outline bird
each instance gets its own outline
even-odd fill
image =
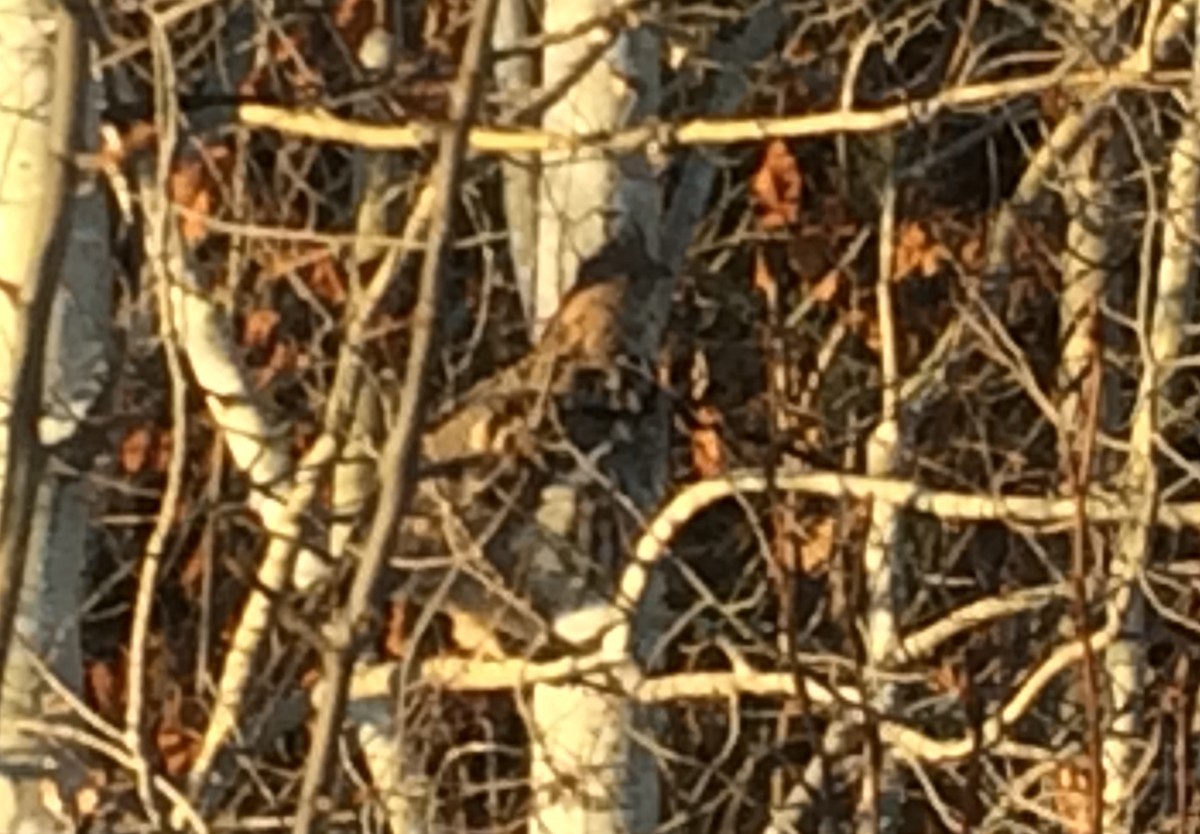
[[[459,551],[478,534],[477,523],[488,529],[512,512],[505,494],[529,475],[545,481],[570,455],[543,454],[543,444],[564,437],[588,455],[612,438],[619,425],[638,419],[646,391],[654,382],[650,369],[657,352],[658,327],[653,301],[667,270],[648,254],[641,233],[618,234],[579,265],[574,282],[537,342],[524,358],[473,386],[445,419],[435,424],[423,439],[423,471],[428,508],[459,526]],[[541,610],[537,601],[529,610],[506,599],[523,602],[524,593],[502,593],[509,582],[538,598],[513,564],[502,570],[480,551],[478,559],[442,592],[441,605],[462,632],[461,641],[494,654],[500,647],[492,637],[499,632],[525,646],[546,646],[545,620],[530,612]],[[436,571],[422,582],[410,581],[408,591],[416,600],[426,598]],[[527,544],[513,549],[528,554],[546,549]],[[582,526],[608,529],[603,520]]]
[[[666,268],[649,256],[641,231],[627,231],[617,235],[579,265],[574,285],[567,291],[530,357],[530,380],[537,391],[556,395],[573,394],[576,404],[595,394],[612,394],[608,404],[620,411],[639,408],[637,393],[644,391],[657,350],[658,326],[654,304],[655,292],[667,275]]]
[[[473,386],[425,437],[426,455],[434,461],[508,452],[524,437],[544,425],[553,405],[560,411],[576,411],[637,413],[653,383],[652,369],[660,328],[653,301],[661,281],[667,277],[667,269],[648,254],[642,233],[629,231],[616,235],[578,266],[576,278],[532,350],[522,359]]]

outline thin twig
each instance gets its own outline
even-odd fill
[[[1065,462],[1076,507],[1071,537],[1072,566],[1070,577],[1072,589],[1072,616],[1082,652],[1082,662],[1080,672],[1087,738],[1087,749],[1091,772],[1089,783],[1089,830],[1094,834],[1100,834],[1102,826],[1103,791],[1101,747],[1102,743],[1099,707],[1099,678],[1097,662],[1089,637],[1087,577],[1089,572],[1087,536],[1088,515],[1086,497],[1091,479],[1093,451],[1097,432],[1103,382],[1103,370],[1101,362],[1100,315],[1097,302],[1093,301],[1087,323],[1091,330],[1092,348],[1089,371],[1086,379],[1087,399],[1080,429],[1080,444],[1072,461],[1069,449]]]
[[[172,442],[167,482],[153,528],[144,552],[130,631],[125,722],[125,745],[137,754],[136,782],[140,801],[149,820],[156,826],[162,825],[154,800],[153,775],[150,767],[149,746],[143,733],[145,716],[146,650],[162,559],[182,493],[186,461],[187,418],[186,389],[171,305],[171,276],[167,258],[169,212],[164,198],[154,205],[145,205],[148,264],[153,273],[159,308],[159,323],[164,357],[167,365],[171,396]],[[149,14],[154,59],[157,133],[159,138],[157,174],[155,180],[165,196],[176,141],[175,78],[169,41],[157,15]]]

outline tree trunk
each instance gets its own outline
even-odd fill
[[[1200,105],[1200,52],[1194,52],[1191,98],[1169,162],[1165,211],[1162,217],[1162,256],[1155,276],[1141,275],[1141,281],[1154,281],[1149,293],[1154,309],[1138,309],[1138,332],[1146,348],[1133,414],[1128,457],[1123,477],[1125,490],[1138,508],[1137,518],[1119,527],[1108,579],[1105,627],[1120,635],[1104,655],[1109,711],[1102,753],[1104,765],[1104,826],[1106,832],[1128,831],[1132,828],[1138,786],[1132,778],[1143,752],[1141,743],[1146,675],[1145,601],[1139,583],[1152,551],[1160,494],[1156,444],[1160,429],[1160,415],[1170,410],[1172,366],[1180,359],[1186,327],[1191,324],[1195,283],[1196,206],[1200,193],[1200,169],[1196,166],[1200,148],[1200,130],[1197,126],[1196,110]]]
[[[47,805],[46,779],[69,807],[80,774],[61,757],[61,747],[38,737],[35,724],[66,719],[49,695],[43,669],[47,669],[70,689],[79,690],[82,675],[78,619],[87,517],[78,479],[46,468],[47,454],[71,453],[73,467],[87,463],[72,446],[83,420],[104,387],[110,320],[107,207],[95,182],[72,183],[66,155],[85,149],[76,142],[81,132],[91,144],[97,135],[80,24],[62,3],[6,0],[0,4],[0,99],[0,131],[7,149],[0,193],[0,271],[10,285],[0,303],[0,386],[4,391],[6,428],[0,435],[5,472],[3,526],[4,571],[0,577],[3,617],[10,615],[9,601],[18,598],[13,638],[0,641],[5,660],[0,708],[0,831],[58,831],[57,811]]]
[[[657,814],[657,779],[652,761],[642,751],[630,749],[635,712],[619,697],[605,693],[600,681],[585,680],[573,686],[534,686],[529,711],[532,764],[533,803],[530,832],[596,832],[645,831],[653,827]],[[540,190],[536,282],[533,304],[535,325],[545,324],[572,282],[581,261],[599,250],[616,228],[639,229],[650,255],[657,255],[661,194],[646,159],[639,153],[620,159],[591,150],[543,155]],[[549,89],[578,71],[582,61],[596,61],[544,116],[543,125],[547,130],[580,133],[619,128],[656,109],[658,85],[655,38],[646,30],[624,30],[609,44],[610,32],[597,26],[589,36],[547,46],[543,59],[543,84]],[[538,517],[544,526],[576,538],[581,526],[581,492],[556,485],[545,489]],[[556,0],[547,4],[544,25],[547,32],[561,31],[612,9],[612,0]],[[556,626],[591,631],[590,618],[609,615],[608,600],[590,588],[572,605],[555,609]],[[634,488],[630,497],[645,511],[654,500],[658,486],[645,473],[661,468],[666,450],[662,443],[644,451],[658,463],[617,480]],[[613,646],[614,660],[624,662],[635,646]],[[592,565],[603,564],[605,558],[594,550],[588,553]],[[584,576],[574,575],[573,582],[588,581]]]

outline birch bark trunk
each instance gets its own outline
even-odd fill
[[[657,779],[652,761],[630,744],[634,710],[619,697],[604,693],[593,679],[571,685],[533,687],[528,717],[531,742],[533,803],[530,832],[616,832],[652,829],[657,815]],[[643,154],[630,154],[618,159],[594,150],[543,154],[539,203],[536,277],[532,303],[536,333],[556,309],[583,259],[596,252],[611,234],[613,226],[640,229],[650,255],[658,255],[661,191]],[[543,58],[543,84],[549,89],[577,72],[581,63],[602,55],[543,116],[546,130],[576,133],[610,130],[627,125],[656,110],[659,83],[656,40],[648,30],[624,30],[615,36],[597,26],[586,36],[547,46]],[[612,0],[555,0],[546,4],[544,27],[547,32],[562,31],[614,9]],[[538,515],[544,527],[574,534],[581,524],[578,495],[552,486],[545,491]],[[589,616],[608,614],[607,600],[587,592],[579,608],[556,610],[557,624],[590,631]],[[613,646],[614,660],[624,666],[634,646]],[[642,484],[640,506],[649,510],[646,498],[655,494],[655,484]],[[651,457],[665,449],[648,451]]]
[[[98,137],[81,22],[68,4],[31,0],[3,0],[0,5],[0,130],[6,150],[0,193],[0,272],[9,288],[0,304],[0,377],[5,425],[0,437],[5,503],[1,516],[4,566],[0,580],[5,634],[3,682],[0,698],[0,830],[17,833],[61,830],[65,823],[45,788],[49,782],[69,807],[80,773],[58,746],[28,731],[37,723],[65,719],[50,697],[44,674],[46,669],[70,689],[79,690],[82,675],[78,617],[87,521],[79,479],[54,471],[54,455],[73,451],[73,464],[87,463],[72,448],[84,418],[103,389],[109,362],[110,305],[107,207],[95,181],[74,182],[67,155],[84,150]]]
[[[1140,740],[1143,723],[1144,692],[1147,685],[1145,601],[1140,590],[1140,578],[1152,551],[1158,504],[1161,500],[1156,445],[1159,434],[1159,416],[1170,404],[1172,368],[1181,355],[1186,327],[1191,323],[1195,288],[1195,237],[1200,186],[1200,127],[1195,114],[1200,104],[1200,50],[1194,50],[1189,108],[1169,160],[1165,211],[1162,217],[1162,255],[1156,274],[1142,276],[1143,282],[1154,282],[1139,296],[1148,302],[1138,304],[1137,323],[1144,350],[1123,484],[1137,509],[1137,518],[1120,526],[1111,563],[1106,598],[1106,627],[1119,635],[1107,651],[1104,664],[1110,709],[1102,751],[1104,767],[1104,831],[1109,832],[1129,831],[1133,823],[1137,785],[1132,778],[1143,752]],[[1195,37],[1200,38],[1200,17],[1196,20]]]

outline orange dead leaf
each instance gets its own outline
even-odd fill
[[[338,266],[326,250],[323,257],[315,263],[308,283],[310,288],[317,297],[336,305],[344,304],[346,297],[346,282]]]
[[[856,334],[871,351],[878,353],[881,347],[881,338],[877,317],[868,314],[863,310],[852,310],[845,313],[844,322],[848,331]]]
[[[179,575],[179,583],[185,595],[193,600],[198,598],[202,587],[202,580],[207,568],[207,561],[205,557],[205,551],[203,547],[196,547],[188,556],[184,562]]]
[[[910,222],[904,224],[899,233],[895,251],[893,279],[899,281],[909,277],[915,273],[927,278],[936,274],[942,263],[951,259],[951,254],[947,248],[939,242],[932,240],[920,223]]]
[[[955,695],[961,697],[966,689],[967,682],[965,678],[965,670],[960,666],[956,664],[949,658],[943,660],[929,672],[929,682],[933,688],[942,693]]]
[[[153,443],[150,431],[144,426],[133,430],[122,440],[118,457],[123,471],[128,474],[137,474],[144,470],[149,460]]]
[[[351,51],[357,52],[367,34],[375,24],[376,3],[371,0],[341,0],[334,9],[332,16],[334,26],[342,36]]]
[[[421,39],[425,49],[436,54],[449,56],[459,54],[466,27],[457,24],[470,13],[470,4],[464,0],[433,0],[424,4],[425,16],[422,27]]]
[[[120,677],[116,668],[116,662],[89,661],[85,663],[85,688],[91,704],[100,715],[108,717],[120,715],[123,704]]]
[[[231,164],[232,156],[228,148],[222,145],[211,145],[202,149],[208,160],[203,160],[194,154],[179,160],[172,171],[168,184],[168,192],[172,201],[179,207],[181,213],[180,230],[185,243],[194,246],[203,241],[208,232],[208,219],[217,211],[218,203],[217,189],[210,173],[210,165],[225,168]]]
[[[835,522],[832,516],[824,515],[814,523],[806,525],[799,549],[800,568],[807,575],[813,576],[823,573],[827,568],[832,558],[836,541]]]
[[[177,687],[172,686],[163,706],[161,718],[155,730],[155,745],[163,763],[163,769],[170,777],[178,777],[189,770],[199,751],[200,740],[195,732],[185,728],[182,719],[182,694]]]
[[[304,56],[310,54],[308,33],[299,26],[284,26],[268,38],[269,60],[257,63],[238,85],[239,92],[246,96],[252,96],[261,91],[262,84],[271,79],[281,77],[289,87],[298,93],[312,94],[321,89],[322,79],[313,69]]]
[[[265,308],[261,308],[250,312],[246,317],[243,327],[242,342],[246,347],[253,348],[264,347],[272,340],[281,318],[277,311]]]
[[[983,241],[977,237],[973,237],[964,242],[960,249],[959,257],[965,267],[969,270],[974,272],[982,269],[984,262],[984,252]]]
[[[304,455],[315,441],[319,433],[319,428],[316,423],[310,420],[298,420],[294,423],[293,434],[293,448],[298,455]]]
[[[815,302],[828,304],[834,301],[842,285],[842,274],[840,270],[835,269],[828,272],[814,285],[808,291],[808,296]]]
[[[185,242],[190,245],[194,245],[202,241],[206,234],[207,225],[206,218],[212,214],[213,198],[204,181],[204,173],[201,161],[197,159],[190,159],[179,163],[170,176],[169,191],[172,201],[178,205],[183,213],[180,222],[181,233]]]
[[[162,761],[165,772],[172,777],[177,777],[188,772],[198,752],[198,742],[187,734],[178,730],[161,728],[156,735],[157,748]]]
[[[407,618],[406,603],[402,600],[393,600],[388,607],[386,621],[381,641],[383,654],[389,658],[398,659],[404,656]]]
[[[266,364],[254,372],[255,385],[260,388],[267,386],[282,373],[295,369],[299,361],[299,355],[296,346],[289,342],[281,341],[275,345]]]
[[[276,374],[297,369],[300,364],[300,354],[297,346],[292,340],[285,340],[277,343],[268,362],[268,367]]]
[[[763,253],[760,249],[755,255],[754,276],[754,286],[770,298],[774,296],[777,286],[776,278],[765,258]]]
[[[260,282],[270,282],[297,274],[319,298],[339,303],[345,298],[344,282],[340,278],[337,265],[332,262],[332,256],[328,247],[304,245],[293,249],[278,248],[259,253],[260,270],[258,278]]]
[[[801,189],[803,181],[799,165],[784,141],[777,139],[768,144],[762,163],[752,178],[751,190],[756,202],[760,227],[764,229],[776,229],[794,224],[799,217]]]
[[[153,471],[160,474],[166,473],[169,468],[174,447],[173,433],[167,429],[162,429],[157,432],[157,436],[153,451]]]
[[[725,471],[727,467],[727,461],[719,430],[720,414],[714,406],[705,404],[699,408],[697,415],[698,425],[691,434],[691,447],[693,467],[700,477],[713,477]]]
[[[1063,818],[1066,830],[1073,832],[1087,832],[1090,828],[1091,790],[1090,765],[1080,757],[1077,761],[1061,763],[1055,770],[1053,793],[1054,806],[1059,816]]]

